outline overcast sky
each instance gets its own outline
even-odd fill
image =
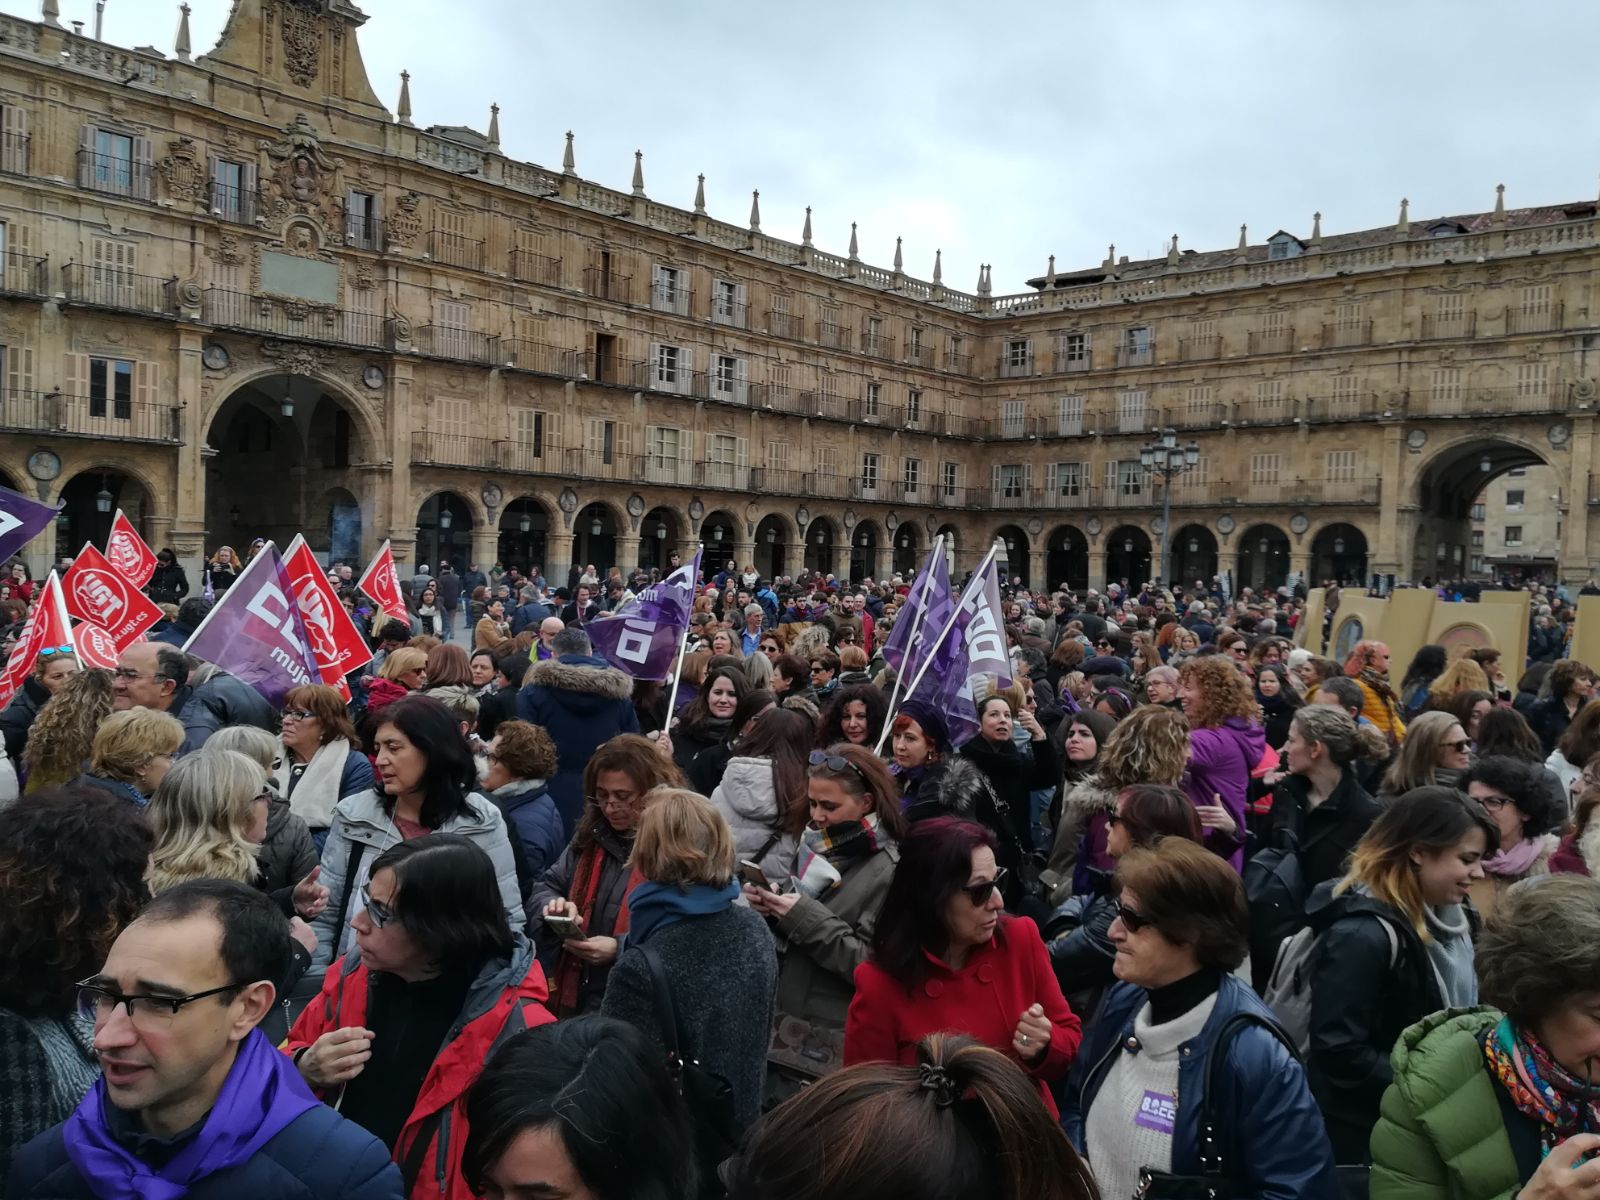
[[[1134,258],[1162,253],[1171,234],[1195,250],[1233,246],[1243,221],[1257,243],[1280,227],[1304,235],[1320,209],[1326,234],[1392,223],[1405,196],[1413,219],[1489,209],[1501,181],[1510,207],[1594,198],[1600,186],[1600,92],[1591,83],[1600,8],[1593,0],[1450,0],[1256,0],[979,0],[566,0],[367,0],[362,45],[373,88],[392,110],[402,67],[411,70],[415,123],[486,126],[489,103],[499,101],[506,153],[558,168],[564,130],[575,130],[579,174],[626,190],[635,148],[644,150],[647,193],[686,208],[702,171],[712,216],[742,224],[759,187],[764,231],[798,241],[805,205],[813,206],[817,246],[844,254],[851,221],[859,221],[862,258],[887,267],[902,235],[908,273],[927,278],[936,247],[943,247],[946,283],[972,291],[980,262],[992,262],[995,293],[1015,292],[1056,253],[1060,270],[1098,265],[1110,243]],[[175,2],[107,0],[105,39],[170,50],[177,20]],[[192,0],[195,53],[215,43],[231,0]],[[93,0],[60,0],[63,21],[93,19]],[[37,0],[0,0],[0,10],[36,17]]]

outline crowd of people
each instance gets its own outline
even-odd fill
[[[295,687],[279,705],[180,648],[247,562],[223,546],[195,593],[167,550],[149,587],[166,619],[109,671],[82,667],[72,646],[47,647],[0,717],[0,1184],[0,1199],[225,1197],[804,1199],[855,1195],[1066,1200],[1223,1196],[1269,1200],[1567,1200],[1600,1196],[1600,721],[1592,671],[1547,636],[1527,663],[1426,645],[1405,665],[1368,640],[1337,662],[1295,644],[1305,599],[1289,589],[1227,596],[1207,587],[1002,592],[1011,674],[976,681],[976,735],[953,737],[949,711],[899,680],[881,651],[908,610],[913,580],[766,579],[733,561],[709,567],[697,587],[677,682],[635,680],[597,654],[589,629],[654,579],[578,566],[554,589],[538,567],[422,571],[402,584],[408,619],[382,613],[338,563],[328,579],[370,640],[374,659],[345,684]],[[1566,601],[1553,593],[1533,613],[1559,631]],[[26,608],[33,591],[22,568],[2,601]]]

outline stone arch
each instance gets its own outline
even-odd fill
[[[1401,497],[1412,499],[1416,506],[1399,529],[1399,565],[1413,581],[1464,574],[1470,549],[1471,507],[1490,485],[1515,468],[1549,467],[1560,482],[1565,472],[1560,453],[1554,452],[1547,439],[1538,441],[1517,421],[1501,421],[1488,424],[1480,423],[1431,449],[1412,466],[1410,479]],[[1587,496],[1570,498],[1575,503],[1586,503]]]
[[[1153,559],[1153,545],[1149,533],[1139,525],[1125,524],[1112,529],[1106,538],[1106,581],[1108,585],[1126,580],[1128,588],[1136,591],[1149,581]]]
[[[922,530],[915,521],[901,521],[892,533],[891,572],[900,574],[908,583],[920,568],[923,557],[923,545]]]
[[[835,554],[842,540],[842,523],[836,518],[821,514],[814,514],[806,527],[805,534],[806,543],[803,561],[807,569],[815,572],[832,573],[836,571]]]
[[[640,540],[640,565],[648,569],[655,569],[667,574],[671,554],[679,550],[685,538],[686,522],[678,509],[670,505],[658,505],[647,510],[641,519],[639,528]]]
[[[1031,540],[1025,529],[1019,524],[1007,523],[996,528],[990,536],[1001,544],[995,558],[1003,565],[1003,573],[1007,581],[1020,577],[1023,586],[1031,586]]]
[[[339,560],[356,566],[363,557],[362,537],[364,520],[359,500],[347,487],[335,486],[323,490],[317,506],[326,513],[326,520],[312,526],[307,533],[308,545],[313,535],[319,542],[310,546],[315,553],[320,553],[329,564]]]
[[[880,555],[885,543],[884,532],[876,521],[871,519],[860,519],[850,533],[850,565],[847,576],[854,582],[870,576],[877,579],[882,573],[879,567]]]
[[[321,396],[332,400],[353,417],[360,432],[360,442],[365,453],[360,461],[385,462],[391,458],[381,416],[354,388],[326,371],[298,371],[287,369],[288,364],[266,361],[257,366],[237,371],[218,381],[214,390],[201,406],[199,426],[203,438],[207,439],[224,407],[240,390],[270,378],[284,376],[302,379],[321,389]]]
[[[1046,577],[1041,584],[1052,589],[1062,587],[1082,593],[1088,586],[1089,564],[1088,554],[1089,540],[1085,531],[1074,523],[1065,522],[1056,525],[1049,530],[1044,541],[1046,556]]]
[[[744,523],[729,509],[719,507],[706,513],[699,523],[698,536],[705,549],[704,565],[711,566],[714,562],[716,570],[721,570],[724,562],[730,558],[738,559],[738,551],[734,548],[743,542]],[[745,563],[739,561],[740,570],[744,567]]]
[[[1272,522],[1261,522],[1248,527],[1241,533],[1238,543],[1238,558],[1236,588],[1241,590],[1247,586],[1259,592],[1272,590],[1284,585],[1288,579],[1291,541],[1287,533]]]
[[[536,567],[544,568],[550,532],[557,526],[558,510],[555,504],[536,492],[524,490],[507,499],[500,509],[497,530],[496,557],[503,565],[514,565],[526,573]]]
[[[1198,581],[1208,584],[1218,573],[1220,567],[1219,544],[1215,533],[1203,523],[1193,522],[1175,529],[1167,546],[1172,562],[1164,568],[1171,585],[1179,590]]]
[[[121,508],[147,541],[158,540],[152,530],[156,494],[144,473],[112,465],[120,460],[113,457],[98,457],[70,472],[63,468],[62,482],[53,499],[61,504],[63,510],[54,523],[55,557],[75,557],[86,541],[104,547],[117,509]],[[99,498],[102,490],[110,496],[106,511],[100,511]]]
[[[1367,580],[1371,549],[1371,544],[1367,533],[1354,523],[1341,521],[1326,521],[1311,536],[1308,586],[1319,586],[1331,579],[1342,584],[1362,584]]]

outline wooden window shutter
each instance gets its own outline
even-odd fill
[[[169,427],[163,423],[164,416],[159,408],[160,364],[152,361],[139,361],[135,363],[133,395],[135,431],[138,436],[160,438],[169,433]]]
[[[33,350],[30,346],[4,346],[4,355],[6,370],[4,384],[7,396],[17,398],[33,393],[34,387]]]
[[[89,359],[87,355],[68,352],[64,357],[64,374],[65,380],[64,393],[68,398],[80,400],[87,397],[89,393]]]
[[[77,179],[79,188],[87,189],[93,186],[95,175],[95,156],[99,128],[91,124],[86,124],[80,128],[80,141]]]
[[[136,198],[148,201],[152,199],[153,154],[151,141],[147,137],[137,136],[133,138],[133,164],[132,195]]]
[[[0,109],[0,167],[9,173],[21,175],[28,173],[29,163],[28,143],[29,121],[29,111],[15,105],[7,105]]]

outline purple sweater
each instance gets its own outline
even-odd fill
[[[1250,775],[1265,753],[1265,736],[1262,726],[1237,717],[1229,717],[1221,727],[1191,729],[1189,766],[1184,781],[1184,790],[1195,805],[1212,805],[1217,794],[1237,825],[1236,834],[1226,834],[1214,829],[1205,829],[1205,845],[1227,859],[1236,870],[1242,869],[1247,804]]]

